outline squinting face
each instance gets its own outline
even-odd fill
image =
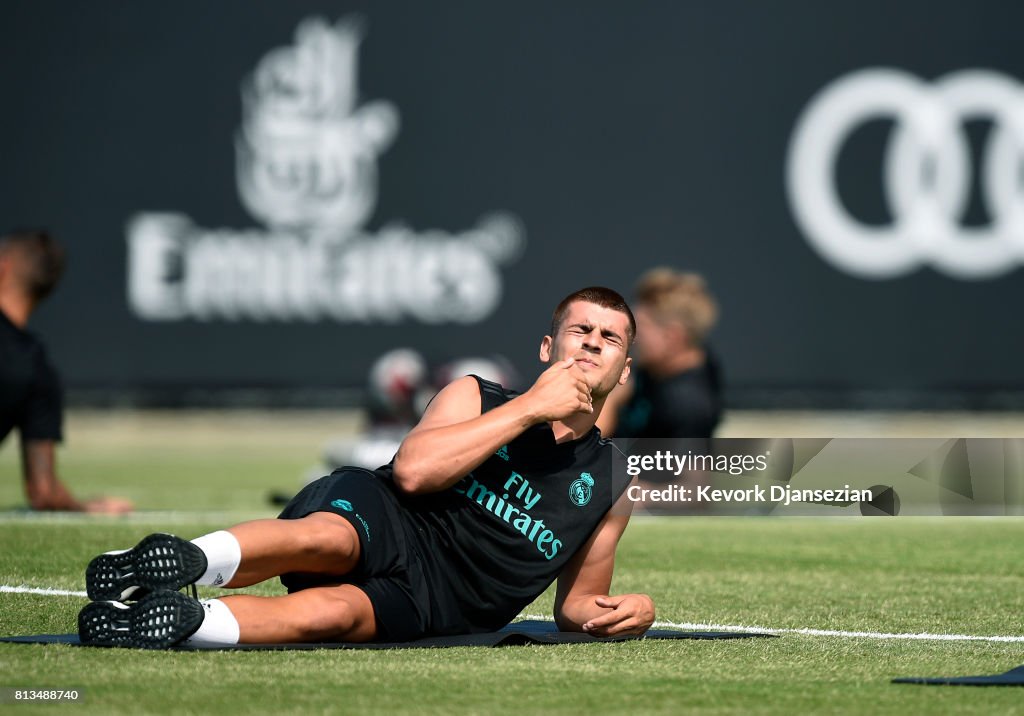
[[[542,361],[552,363],[572,357],[576,359],[575,364],[583,371],[594,398],[603,398],[618,384],[625,382],[629,372],[628,341],[629,320],[624,313],[587,302],[578,301],[571,303],[555,336],[546,336],[542,342],[540,356]]]

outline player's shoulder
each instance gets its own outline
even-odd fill
[[[13,325],[0,311],[0,368],[6,374],[26,372],[45,377],[55,373],[42,340],[34,333]]]
[[[472,378],[465,376],[452,381],[435,395],[426,406],[424,413],[417,425],[413,428],[413,432],[447,425],[467,420],[480,415],[482,402],[480,393],[476,383]]]
[[[447,384],[435,397],[432,402],[435,403],[439,401],[450,402],[460,402],[464,401],[477,402],[481,394],[481,388],[474,376],[468,375],[456,379]]]
[[[456,413],[464,416],[468,412],[478,415],[505,403],[520,394],[516,391],[508,389],[500,384],[483,378],[474,374],[469,374],[451,382],[435,396],[428,408],[426,417],[442,412],[446,414]]]
[[[478,387],[482,399],[488,402],[488,399],[492,401],[504,402],[513,398],[520,394],[518,391],[508,388],[496,382],[484,378],[475,374],[470,374],[465,377],[473,380]]]
[[[717,402],[718,395],[707,374],[703,369],[697,368],[677,375],[665,381],[660,387],[659,403],[662,407],[684,412],[710,406]]]
[[[7,350],[11,350],[29,354],[39,353],[43,350],[43,344],[40,338],[32,332],[13,323],[0,310],[0,344]]]

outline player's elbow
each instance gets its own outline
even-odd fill
[[[573,632],[583,632],[582,626],[585,620],[580,618],[583,615],[574,614],[573,603],[568,600],[554,605],[553,614],[554,621],[560,631]]]
[[[403,493],[407,495],[420,495],[429,492],[428,483],[423,479],[414,474],[400,473],[396,469],[394,476],[394,482],[397,488]]]
[[[411,458],[400,449],[396,455],[393,464],[393,478],[395,486],[403,493],[411,495],[422,494],[429,491],[429,484],[428,476],[421,463]]]
[[[582,625],[571,619],[563,613],[557,610],[554,613],[554,620],[559,631],[566,632],[582,632]]]

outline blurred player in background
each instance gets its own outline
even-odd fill
[[[368,382],[365,409],[367,424],[356,436],[332,439],[325,447],[322,465],[312,469],[304,480],[305,484],[339,467],[347,465],[374,469],[389,462],[397,451],[403,439],[421,418],[428,404],[439,391],[456,379],[471,374],[510,388],[518,388],[518,376],[509,361],[502,356],[457,358],[443,363],[432,370],[422,354],[411,348],[397,348],[381,354],[372,365]],[[291,496],[281,502],[282,495],[275,494],[271,501],[285,503]]]
[[[462,357],[444,362],[432,370],[424,356],[414,348],[403,347],[385,351],[371,365],[363,408],[366,422],[356,434],[332,438],[324,447],[321,462],[306,469],[300,477],[300,486],[306,485],[343,466],[351,466],[373,469],[386,464],[393,458],[405,436],[417,423],[436,394],[455,379],[468,375],[475,375],[507,387],[519,388],[519,377],[511,364],[504,356]],[[266,496],[273,505],[285,505],[293,498],[294,491],[271,490]]]
[[[635,365],[629,382],[613,391],[597,424],[606,437],[639,438],[711,438],[718,425],[722,411],[722,386],[718,362],[707,346],[706,337],[717,321],[718,308],[703,279],[699,274],[678,272],[670,268],[656,268],[644,274],[637,283],[635,310],[637,333]]]
[[[57,285],[64,268],[64,250],[44,231],[22,231],[0,237],[0,442],[16,427],[20,434],[22,464],[26,493],[32,509],[120,513],[132,510],[131,503],[121,498],[102,497],[81,501],[74,497],[56,475],[56,443],[62,439],[63,397],[59,377],[49,362],[42,343],[26,329],[31,314]]]
[[[305,482],[315,479],[343,465],[375,468],[391,460],[402,440],[422,414],[422,406],[433,394],[423,396],[430,383],[428,363],[419,352],[410,348],[398,348],[385,352],[371,365],[364,408],[366,421],[365,427],[356,435],[333,439],[325,446],[322,465],[310,472]]]

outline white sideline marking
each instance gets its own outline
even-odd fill
[[[248,510],[228,511],[181,511],[177,510],[157,511],[139,511],[123,515],[108,515],[73,512],[35,512],[27,510],[0,511],[0,524],[7,523],[35,524],[62,523],[109,526],[113,524],[143,524],[155,522],[166,524],[186,524],[216,522],[231,524],[254,519],[274,517],[278,513],[269,507],[267,511]]]
[[[1024,642],[1024,636],[991,636],[952,634],[912,633],[894,633],[830,630],[803,628],[772,628],[749,625],[731,625],[662,621],[657,621],[652,625],[657,628],[665,627],[692,630],[718,631],[755,632],[774,634],[789,633],[816,636],[826,636],[852,638],[953,641]],[[0,585],[0,593],[16,593],[58,596],[88,597],[86,592],[23,586]],[[542,615],[520,614],[523,619],[551,621]]]
[[[21,585],[21,586],[0,585],[0,593],[14,593],[35,594],[51,596],[64,596],[87,597],[87,593],[83,591],[73,591],[45,588],[38,588]]]
[[[1023,642],[1024,636],[991,636],[952,634],[912,633],[893,633],[827,630],[804,628],[772,628],[748,625],[728,625],[701,623],[691,623],[664,621],[657,621],[652,625],[657,628],[674,628],[690,630],[717,631],[752,632],[775,634],[789,633],[814,636],[827,636],[851,638],[956,641]],[[521,618],[547,620],[545,616],[522,614]]]

